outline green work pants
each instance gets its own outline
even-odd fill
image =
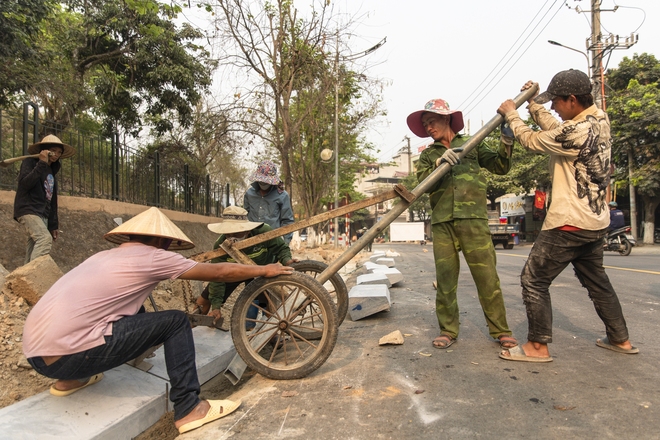
[[[511,335],[506,319],[506,313],[499,279],[496,269],[496,256],[487,220],[481,219],[456,219],[452,221],[432,224],[433,245],[436,269],[437,288],[436,301],[436,314],[442,334],[456,338],[459,333],[459,310],[456,296],[460,266],[458,251],[462,251],[476,285],[479,299],[491,336],[496,339],[501,335]]]

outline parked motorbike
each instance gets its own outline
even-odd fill
[[[632,247],[636,245],[636,241],[631,234],[631,228],[628,226],[613,230],[607,234],[605,241],[604,250],[618,252],[621,256],[626,256],[631,253]]]

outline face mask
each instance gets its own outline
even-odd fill
[[[260,182],[258,182],[258,184],[261,190],[265,191],[269,189],[270,189],[271,185],[266,183]]]

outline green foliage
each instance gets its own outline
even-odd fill
[[[432,212],[430,206],[430,196],[428,193],[424,193],[413,202],[408,208],[408,210],[411,214],[413,221],[425,221],[430,220]],[[412,173],[401,180],[401,184],[408,190],[413,190],[419,183],[415,173]],[[395,204],[400,203],[400,199],[395,200]]]
[[[550,177],[548,165],[550,156],[537,154],[527,151],[515,141],[513,149],[513,160],[511,170],[505,175],[498,175],[492,174],[486,170],[482,170],[486,177],[488,187],[487,192],[489,199],[493,200],[505,194],[513,193],[516,194],[525,194],[538,188],[550,187]],[[499,145],[501,133],[499,128],[489,134],[485,141],[491,148],[496,149]],[[530,117],[525,122],[535,130],[539,128]]]
[[[43,108],[47,119],[62,126],[67,126],[73,118],[88,112],[101,119],[107,133],[121,128],[135,135],[148,123],[160,134],[173,129],[175,120],[183,126],[188,124],[194,107],[211,83],[211,72],[215,65],[208,53],[193,42],[204,35],[187,24],[177,28],[172,20],[182,8],[152,0],[68,0],[61,3],[64,8],[48,8],[49,16],[38,22],[40,34],[32,40],[30,57],[17,57],[11,67],[15,81],[3,87],[2,92],[22,93],[18,98],[33,100]],[[27,3],[49,5],[47,1],[23,0]]]
[[[633,183],[640,195],[653,198],[660,197],[660,139],[660,89],[657,84],[660,79],[660,64],[654,56],[646,54],[636,55],[631,59],[625,57],[618,68],[608,72],[608,80],[615,89],[608,101],[608,111],[611,121],[611,133],[613,140],[613,161],[617,167],[615,175],[617,179],[628,180],[629,151],[632,155]]]
[[[14,94],[24,89],[30,82],[30,76],[20,71],[19,66],[26,61],[39,56],[35,48],[36,43],[39,39],[43,21],[52,11],[56,2],[49,0],[2,0],[0,4],[0,106],[6,106],[12,99]]]

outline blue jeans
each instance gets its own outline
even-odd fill
[[[566,267],[570,262],[573,266],[576,276],[584,288],[585,287],[598,315],[605,325],[607,337],[612,343],[621,343],[627,341],[629,337],[627,327],[617,295],[611,284],[603,266],[603,239],[607,233],[607,230],[593,231],[584,230],[576,231],[563,231],[555,229],[540,231],[521,274],[522,295],[528,317],[528,341],[546,343],[552,343],[552,308],[549,288],[552,282]]]
[[[174,419],[179,420],[192,411],[201,401],[198,397],[200,390],[195,361],[195,350],[191,326],[184,312],[173,310],[145,313],[125,317],[113,323],[112,335],[105,337],[105,344],[71,355],[66,355],[47,367],[41,357],[33,357],[28,360],[35,370],[46,377],[65,380],[83,380],[95,374],[109,370],[137,357],[153,346],[164,344],[166,366],[171,386],[170,398],[174,405]]]
[[[24,265],[41,256],[48,255],[51,251],[53,240],[52,236],[48,228],[48,220],[37,215],[27,214],[18,218],[18,222],[24,227],[28,235],[26,257],[24,263]]]

